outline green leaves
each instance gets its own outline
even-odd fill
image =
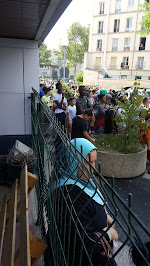
[[[138,31],[136,31],[136,33],[140,33],[142,36],[146,35],[150,33],[150,2],[144,1],[144,4],[140,4],[138,7],[138,12],[144,12],[144,14],[143,21],[139,23],[142,27],[142,29]]]
[[[139,94],[137,86],[136,87],[133,92],[133,96],[131,100],[130,99],[126,99],[124,103],[120,102],[118,103],[120,108],[122,109],[122,121],[125,125],[121,133],[122,143],[121,145],[123,145],[125,151],[132,152],[138,148],[136,148],[138,144],[139,140],[147,126],[147,123],[145,122],[146,114],[146,110],[142,108],[141,109],[142,96]],[[116,116],[116,122],[120,122],[119,120],[119,116]],[[134,85],[138,85],[140,84],[136,84]]]
[[[51,62],[50,58],[52,54],[51,55],[51,50],[49,50],[47,49],[47,45],[43,43],[42,43],[39,49],[39,63],[40,67],[46,66],[50,66]]]
[[[76,73],[75,77],[75,81],[78,82],[83,82],[83,73],[84,72],[80,71]]]

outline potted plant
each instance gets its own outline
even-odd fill
[[[146,168],[147,149],[146,145],[139,142],[140,137],[146,132],[147,123],[145,120],[146,114],[146,110],[140,107],[141,102],[143,97],[139,93],[139,83],[135,82],[134,85],[135,85],[133,93],[132,98],[128,99],[125,99],[125,93],[122,91],[124,98],[124,102],[118,102],[118,105],[121,110],[121,115],[116,115],[114,119],[117,127],[123,126],[122,127],[118,134],[101,135],[97,136],[96,141],[96,145],[98,149],[98,159],[101,163],[101,169],[103,175],[108,177],[113,176],[117,178],[129,178],[140,175],[145,172]]]

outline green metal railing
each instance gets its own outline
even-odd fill
[[[75,161],[82,173],[86,176],[85,169],[86,169],[88,177],[92,178],[97,187],[101,192],[105,199],[104,203],[106,206],[109,213],[113,218],[118,232],[121,232],[120,246],[113,256],[118,260],[120,260],[120,253],[126,245],[135,247],[145,262],[143,265],[150,265],[148,261],[149,257],[148,251],[141,236],[144,235],[146,240],[150,241],[150,232],[138,218],[132,210],[132,195],[129,193],[128,206],[124,201],[117,193],[115,190],[115,180],[112,176],[112,184],[109,183],[101,174],[99,162],[99,170],[93,168],[90,162],[86,161],[90,166],[90,170],[88,171],[84,163],[85,159],[82,155],[82,149],[80,154],[81,160],[77,155],[78,152],[75,146],[73,150],[70,140],[67,135],[65,128],[60,125],[53,113],[46,108],[40,100],[39,97],[38,92],[33,89],[31,97],[32,134],[33,148],[38,158],[37,170],[38,180],[38,184],[36,187],[36,195],[38,219],[36,224],[40,227],[42,235],[47,237],[48,244],[49,248],[45,251],[44,259],[45,265],[83,265],[84,257],[86,258],[86,265],[97,265],[93,263],[93,257],[95,246],[99,245],[97,241],[88,252],[89,250],[85,243],[86,234],[86,230],[92,223],[95,218],[94,216],[86,225],[82,231],[81,228],[79,217],[82,212],[90,202],[85,202],[82,209],[78,215],[75,214],[74,205],[80,194],[75,198],[73,202],[69,200],[70,190],[67,192],[64,185],[58,189],[52,189],[54,183],[59,181],[59,171],[61,167],[61,159],[59,163],[58,158],[61,157],[65,165],[66,160],[64,153],[62,156],[62,144],[66,151],[69,151],[72,163]],[[136,243],[135,238],[137,239],[144,251],[141,251]],[[112,257],[105,265],[109,265],[113,261]],[[70,176],[74,173],[70,172]],[[110,225],[107,230],[112,226]]]

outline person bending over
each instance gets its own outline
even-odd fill
[[[87,122],[89,122],[91,120],[92,114],[92,110],[90,109],[86,109],[84,112],[83,110],[83,114],[79,115],[77,115],[77,116],[73,118],[72,123],[72,132],[71,137],[72,139],[77,138],[85,138],[90,141],[94,143],[95,141],[95,139],[90,137],[88,133],[88,129]]]
[[[104,197],[93,181],[91,177],[93,170],[93,168],[90,169],[89,161],[94,168],[97,157],[97,148],[89,141],[82,138],[71,140],[72,145],[69,151],[64,143],[61,147],[58,152],[56,161],[57,179],[50,187],[51,191],[55,191],[55,195],[58,195],[58,209],[58,214],[60,214],[60,219],[57,219],[57,227],[60,233],[62,243],[65,243],[65,254],[68,259],[68,265],[82,265],[80,266],[90,265],[85,249],[85,247],[89,255],[94,266],[105,265],[108,261],[103,247],[99,238],[98,233],[102,234],[112,246],[112,240],[118,241],[118,234],[115,228],[114,219],[110,216],[106,210]],[[83,169],[75,159],[73,152],[73,150],[81,162],[81,151],[82,149],[83,161],[86,168]],[[112,260],[109,265],[113,266],[117,264]],[[64,234],[64,229],[67,232]],[[83,241],[85,246],[83,248]],[[75,257],[73,254],[75,251]]]

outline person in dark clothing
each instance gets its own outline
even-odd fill
[[[91,105],[88,99],[85,95],[86,95],[86,90],[85,85],[84,87],[83,85],[79,87],[79,94],[80,94],[78,98],[76,100],[76,105],[77,113],[75,114],[80,115],[82,114],[84,110],[91,108]]]
[[[105,122],[105,111],[107,110],[106,101],[106,97],[105,95],[101,93],[102,94],[98,95],[100,101],[98,105],[98,108],[95,115],[95,127],[94,125],[95,133],[98,134],[102,133],[104,132]]]
[[[72,123],[72,132],[71,137],[72,139],[77,138],[85,138],[92,142],[95,142],[95,139],[91,138],[88,133],[88,128],[87,123],[90,119],[91,121],[92,113],[91,109],[87,109],[83,111],[83,114],[79,115],[77,115],[77,116],[73,118]]]
[[[92,170],[88,164],[89,158],[93,167],[95,167],[95,162],[97,158],[97,152],[96,148],[92,143],[85,139],[80,138],[72,141],[71,142],[73,146],[69,152],[65,146],[61,147],[58,153],[56,164],[58,179],[51,188],[52,191],[56,190],[57,195],[59,195],[58,200],[60,204],[55,206],[61,206],[59,212],[62,219],[58,219],[58,228],[61,228],[61,239],[67,248],[65,253],[68,254],[68,265],[77,265],[81,262],[81,266],[89,265],[89,259],[86,252],[87,251],[94,266],[103,265],[107,262],[107,259],[102,245],[98,237],[94,232],[98,232],[104,235],[110,244],[112,240],[117,241],[118,237],[117,231],[114,228],[113,219],[108,214],[104,205],[105,201],[102,195],[90,177],[90,173]],[[81,160],[81,155],[77,152],[81,152],[81,145],[82,147],[82,153],[86,161],[84,161],[87,170],[81,170],[77,162],[75,161],[73,151],[75,152],[77,157]],[[109,264],[113,266],[117,264],[113,261]],[[64,229],[65,228],[66,232],[64,235]],[[75,248],[75,255],[73,255],[74,250]],[[68,207],[65,209],[66,203]],[[74,147],[76,147],[76,152]]]

